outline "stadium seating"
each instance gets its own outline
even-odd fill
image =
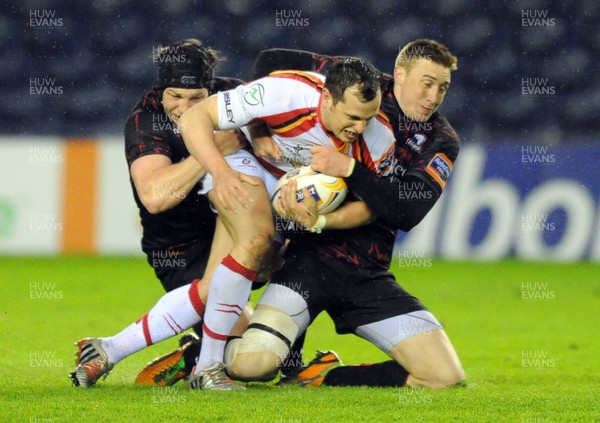
[[[600,10],[594,0],[574,0],[565,5],[560,2],[530,0],[519,2],[473,2],[462,0],[419,2],[376,0],[352,3],[339,0],[318,2],[300,1],[289,7],[277,6],[268,1],[230,0],[219,2],[172,0],[165,2],[139,2],[134,0],[79,2],[25,0],[18,7],[7,7],[0,17],[0,94],[11,101],[0,118],[0,133],[91,135],[120,133],[127,113],[143,91],[151,86],[155,74],[151,60],[154,49],[161,43],[196,36],[222,52],[227,59],[220,66],[218,74],[247,79],[258,50],[271,47],[303,48],[329,53],[361,55],[388,73],[400,46],[412,39],[422,37],[436,38],[446,43],[459,58],[459,70],[453,76],[453,85],[443,109],[466,142],[482,142],[500,138],[521,142],[535,136],[560,144],[591,139],[600,113],[600,78],[598,71],[597,49],[600,44]],[[64,89],[59,96],[31,95],[30,78],[55,78],[54,84]],[[37,27],[29,24],[32,10],[53,10],[63,24]],[[277,26],[276,15],[280,10],[293,10],[306,20],[306,26],[294,28]],[[553,23],[539,26],[523,25],[522,18],[526,10],[545,11]],[[523,95],[522,85],[537,78],[554,92],[550,95]]]

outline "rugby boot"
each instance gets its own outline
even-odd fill
[[[102,376],[105,379],[114,366],[109,361],[106,353],[102,347],[100,338],[85,338],[74,344],[79,348],[76,353],[75,370],[69,374],[74,387],[80,386],[86,388],[93,386]]]
[[[277,384],[277,386],[284,386],[293,385],[317,387],[321,386],[326,374],[332,369],[342,365],[341,359],[338,356],[334,351],[329,350],[324,352],[318,350],[316,357],[306,366],[298,369],[297,373],[283,377]]]
[[[216,362],[196,375],[190,376],[188,379],[188,387],[191,389],[214,390],[242,390],[246,389],[244,386],[236,384],[229,378],[225,372],[225,367],[223,363]]]
[[[176,350],[159,357],[153,360],[144,367],[138,375],[135,381],[136,384],[145,385],[171,386],[180,380],[188,377],[191,373],[200,352],[201,342],[196,335],[189,333],[180,338],[180,347]]]

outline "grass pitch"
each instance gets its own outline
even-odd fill
[[[600,356],[598,328],[600,321],[600,266],[592,264],[545,264],[508,261],[498,263],[422,261],[412,267],[395,263],[392,267],[402,285],[419,298],[440,318],[457,350],[467,374],[466,386],[445,391],[357,388],[276,388],[270,385],[252,384],[245,392],[218,392],[188,391],[182,382],[170,388],[137,387],[132,384],[137,372],[154,357],[176,347],[176,340],[167,340],[122,361],[107,378],[89,390],[72,388],[67,376],[74,359],[74,341],[86,336],[107,336],[115,333],[145,313],[163,292],[143,258],[66,257],[62,258],[0,258],[0,278],[4,292],[0,302],[1,344],[0,421],[59,422],[82,421],[148,422],[177,421],[299,422],[492,421],[523,422],[600,421]],[[386,356],[368,343],[352,335],[337,336],[328,317],[322,314],[309,330],[304,359],[311,360],[316,349],[334,349],[347,364],[385,360]]]

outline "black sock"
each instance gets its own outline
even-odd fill
[[[328,386],[360,386],[383,387],[400,387],[405,385],[409,373],[403,367],[393,360],[378,363],[347,366],[342,366],[332,369],[326,374],[323,385]]]
[[[203,334],[202,328],[203,324],[203,321],[202,321],[197,324],[193,326],[192,327],[193,330],[201,339]]]
[[[282,363],[280,370],[283,376],[288,376],[293,375],[297,370],[303,367],[302,357],[303,349],[305,338],[305,332],[300,335],[292,345],[289,353],[285,360]]]

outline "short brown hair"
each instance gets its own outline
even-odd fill
[[[325,87],[330,91],[334,105],[343,98],[346,89],[355,85],[357,86],[358,92],[357,96],[361,102],[368,102],[376,98],[381,89],[380,84],[380,80],[381,74],[373,65],[364,59],[353,57],[345,57],[331,64],[328,70],[325,81]]]
[[[432,61],[452,70],[457,70],[457,57],[453,55],[445,45],[437,41],[429,39],[418,39],[408,43],[402,48],[397,57],[395,63],[395,67],[401,67],[409,71],[416,62],[421,59]]]

